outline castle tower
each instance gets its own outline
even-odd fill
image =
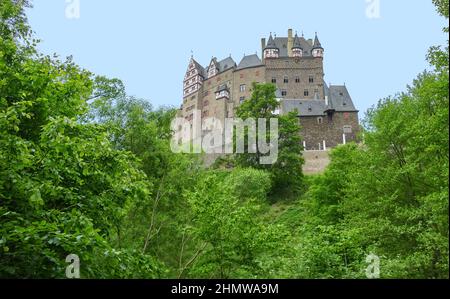
[[[204,77],[203,78],[204,74],[203,75],[204,70],[202,66],[198,63],[197,63],[193,57],[191,57],[188,68],[185,75],[183,83],[183,97],[186,98],[191,95],[195,93],[199,90],[203,83]]]
[[[312,50],[312,53],[313,57],[319,58],[323,58],[324,54],[324,50],[323,47],[322,47],[317,35],[317,31],[315,37],[315,38]]]
[[[300,42],[300,38],[298,36],[296,32],[296,34],[293,42],[292,49],[292,56],[298,58],[303,56],[303,49]]]
[[[272,36],[272,34],[270,34],[268,42],[265,48],[264,49],[264,58],[266,59],[275,58],[279,58],[279,49],[276,44]]]

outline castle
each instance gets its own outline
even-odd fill
[[[284,114],[297,109],[300,123],[302,127],[301,133],[305,151],[323,151],[341,144],[356,140],[359,129],[358,112],[345,85],[327,85],[324,80],[324,69],[323,65],[324,51],[316,32],[315,40],[307,39],[302,36],[293,35],[293,30],[289,28],[287,37],[279,37],[270,35],[268,39],[262,38],[261,43],[262,60],[256,54],[244,56],[238,64],[230,57],[220,60],[212,58],[207,67],[203,67],[192,56],[183,83],[183,102],[178,115],[192,122],[193,110],[200,110],[202,117],[214,117],[220,120],[234,117],[236,109],[240,104],[251,96],[252,83],[274,83],[277,87],[276,96],[280,104],[279,113]]]

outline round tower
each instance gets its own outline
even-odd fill
[[[303,49],[300,42],[300,38],[298,37],[297,33],[296,33],[293,44],[292,49],[292,56],[297,58],[302,57],[303,57]]]
[[[266,59],[275,58],[279,58],[279,48],[277,47],[275,42],[272,36],[272,34],[270,34],[268,42],[265,48],[264,49],[264,58]]]
[[[318,57],[323,58],[324,54],[324,50],[323,47],[322,47],[317,35],[317,33],[316,31],[314,43],[313,45],[312,52],[313,57]]]

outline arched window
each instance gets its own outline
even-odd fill
[[[317,120],[317,122],[319,125],[323,123],[323,118],[322,117],[318,117]]]

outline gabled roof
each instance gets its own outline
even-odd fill
[[[252,55],[248,55],[243,57],[236,70],[237,70],[254,67],[263,65],[258,55],[254,54]]]
[[[194,64],[195,69],[197,69],[200,75],[204,76],[205,70],[192,56],[191,60],[192,64],[193,62]]]
[[[215,57],[213,57],[207,68],[210,68],[212,64],[213,65],[215,65],[213,66],[217,68],[215,69],[219,69],[219,65],[217,61],[217,58]]]

